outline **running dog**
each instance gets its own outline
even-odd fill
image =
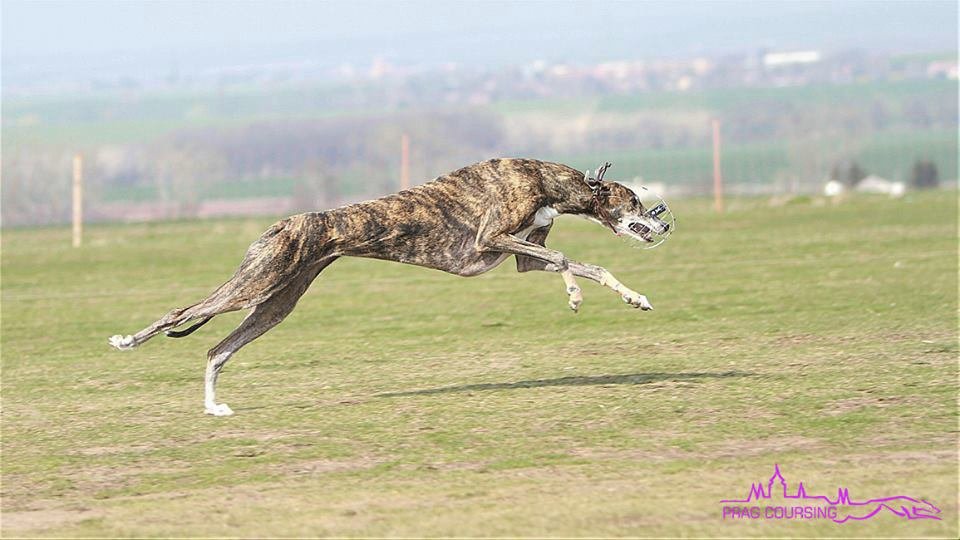
[[[236,273],[202,302],[176,309],[136,334],[110,337],[109,343],[121,351],[137,347],[161,332],[170,337],[185,337],[219,314],[244,309],[253,309],[235,330],[209,351],[205,377],[205,413],[220,416],[234,414],[226,404],[216,402],[215,389],[219,373],[233,354],[281,322],[291,311],[317,275],[338,258],[348,256],[374,258],[422,266],[462,276],[474,276],[487,272],[514,254],[519,273],[536,270],[559,273],[565,283],[571,309],[578,311],[583,298],[575,277],[585,277],[617,292],[628,305],[645,310],[653,309],[646,297],[624,286],[605,268],[574,261],[544,245],[554,218],[563,214],[579,215],[603,225],[615,233],[649,244],[670,232],[670,224],[644,206],[634,192],[620,184],[602,179],[609,163],[598,169],[595,177],[561,164],[528,159],[493,159],[462,168],[420,186],[378,199],[325,211],[299,214],[277,222],[250,246]],[[174,329],[196,319],[200,321],[182,331]],[[661,202],[659,213],[667,209]]]

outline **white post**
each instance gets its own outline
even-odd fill
[[[82,204],[83,195],[82,178],[82,157],[78,152],[73,159],[73,216],[72,220],[73,228],[72,227],[73,236],[72,243],[75,248],[81,246],[82,240],[83,211]]]
[[[723,213],[724,208],[722,175],[721,168],[721,151],[720,128],[720,123],[718,119],[712,119],[712,126],[713,154],[713,180],[714,202],[714,208],[717,213]]]
[[[401,137],[401,163],[400,186],[400,190],[405,190],[410,188],[409,166],[409,137],[405,132]]]

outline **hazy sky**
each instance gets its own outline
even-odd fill
[[[480,65],[520,64],[535,59],[585,61],[741,52],[764,47],[912,51],[955,50],[957,45],[957,2],[870,2],[854,1],[806,2],[743,1],[729,2],[461,2],[432,0],[411,2],[225,1],[77,1],[57,2],[2,0],[2,40],[5,75],[12,68],[42,69],[44,65],[147,65],[175,61],[181,69],[189,69],[191,63],[237,64],[309,58],[322,63],[367,62],[375,55],[406,63],[454,61]]]

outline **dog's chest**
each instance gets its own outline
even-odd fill
[[[533,222],[530,226],[526,227],[514,235],[523,240],[526,240],[529,235],[533,230],[550,225],[555,217],[556,217],[560,214],[553,207],[546,206],[537,210],[534,216]]]
[[[489,253],[478,253],[476,259],[466,263],[455,273],[466,276],[477,275],[485,272],[495,267],[510,255],[506,253],[487,252]],[[513,236],[525,241],[532,231],[539,228],[549,226],[552,222],[559,214],[556,210],[550,207],[542,207],[535,214],[531,224],[513,233]]]

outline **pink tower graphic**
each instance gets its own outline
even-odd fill
[[[852,499],[847,488],[842,487],[838,488],[836,497],[832,499],[825,495],[809,495],[802,482],[799,483],[795,494],[788,494],[788,485],[780,470],[779,465],[775,465],[774,473],[769,479],[765,488],[762,482],[753,483],[745,499],[723,499],[720,503],[752,503],[763,500],[780,499],[799,505],[807,504],[824,505],[837,508],[836,517],[831,519],[838,523],[844,523],[850,520],[862,521],[871,518],[885,510],[897,516],[911,520],[916,519],[931,519],[940,520],[941,510],[927,500],[901,495],[857,501]],[[777,481],[781,485],[775,490],[774,485]]]

